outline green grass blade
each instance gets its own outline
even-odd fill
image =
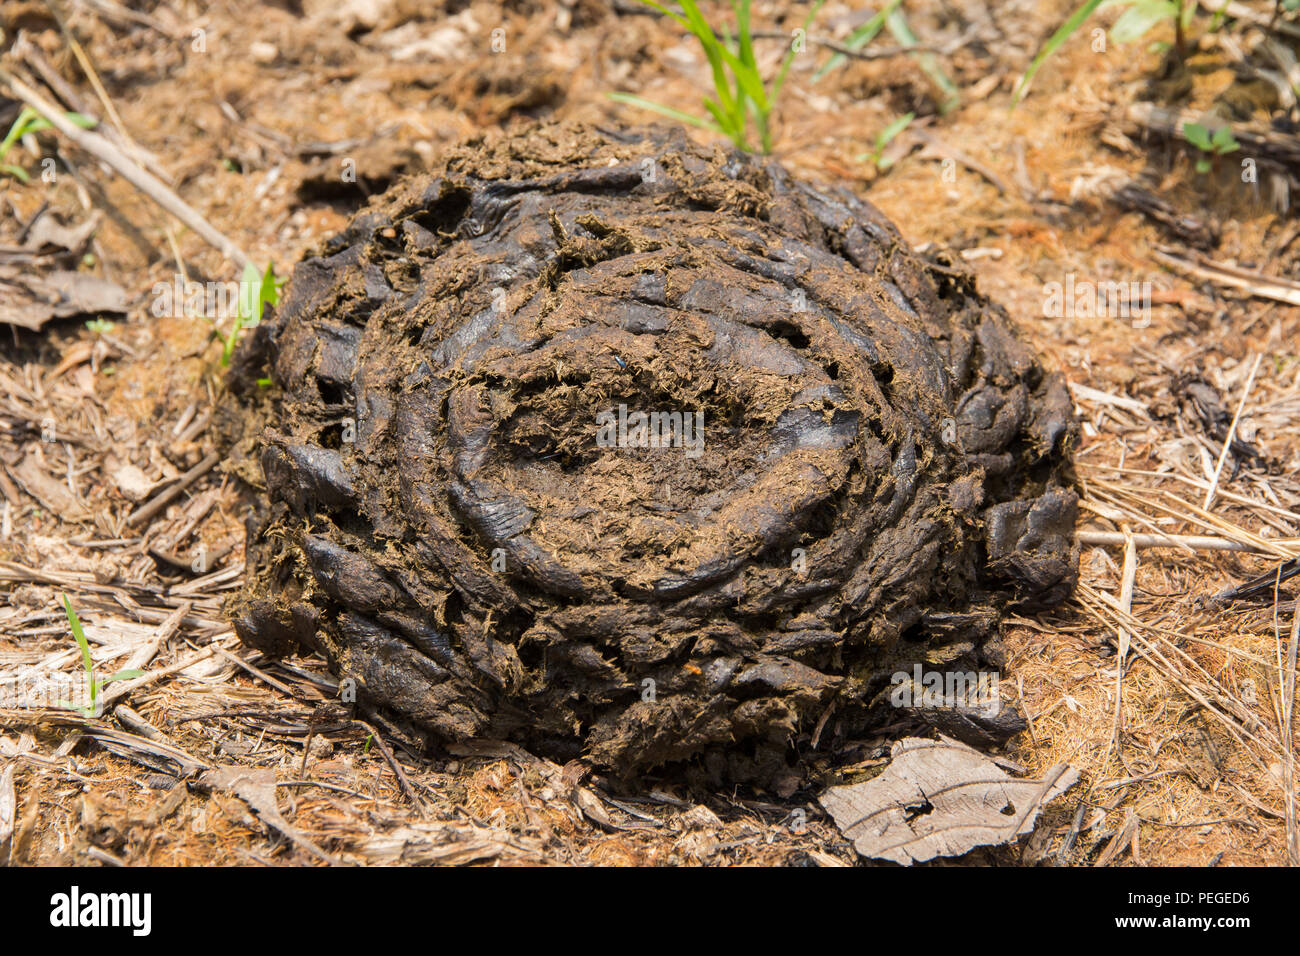
[[[638,1],[662,14],[671,18],[684,28],[690,30],[690,26],[685,18],[674,11],[653,0],[640,0]]]
[[[609,98],[619,102],[649,110],[683,123],[724,135],[730,135],[727,130],[714,123],[699,117],[635,95],[618,92],[613,92],[606,94]]]
[[[771,111],[767,94],[757,71],[749,67],[730,51],[723,48],[721,54],[725,62],[731,69],[738,86],[737,104],[743,104],[741,93],[754,101],[759,111],[765,114]]]
[[[960,104],[960,90],[943,69],[935,55],[929,52],[915,52],[910,54],[916,59],[922,70],[943,93],[944,98],[939,107],[940,114],[947,114]],[[886,25],[899,44],[910,49],[917,46],[919,42],[901,10],[896,8],[886,19]]]
[[[44,116],[39,116],[30,121],[20,135],[48,131],[54,127]],[[82,114],[73,112],[68,112],[63,115],[69,121],[83,129],[88,129],[96,125],[96,121]]]
[[[71,631],[80,649],[84,668],[89,675],[93,670],[93,663],[88,642],[85,637],[83,627],[77,614],[64,593],[62,600]]]
[[[1111,28],[1110,35],[1113,41],[1120,44],[1125,44],[1137,41],[1159,23],[1174,18],[1178,13],[1178,7],[1170,0],[1139,0],[1122,14]]]
[[[895,138],[915,119],[915,112],[908,112],[885,127],[876,137],[875,144],[877,151],[883,150]]]
[[[62,599],[67,619],[74,638],[79,647],[83,665],[87,678],[91,701],[90,713],[95,712],[98,693],[98,686],[93,673],[94,666],[88,642],[78,615],[72,606],[67,596],[63,594]]]
[[[735,41],[735,51],[741,65],[747,73],[759,79],[760,90],[762,85],[752,40],[751,25],[751,0],[731,0],[737,21],[737,35]],[[737,81],[737,106],[739,111],[747,111],[748,107],[741,94],[744,93],[743,86]]]
[[[29,107],[24,107],[11,126],[4,139],[0,144],[0,160],[6,155],[12,147],[24,134],[30,121],[39,115]]]
[[[774,104],[783,87],[794,59],[795,51],[792,44],[783,59],[782,64],[777,76],[773,82],[769,98]],[[808,30],[820,9],[824,4],[826,0],[815,0],[803,22],[801,28],[806,36]],[[901,2],[901,0],[894,0],[894,2]]]
[[[741,61],[748,68],[757,73],[758,66],[752,40],[751,21],[751,0],[733,0],[733,9],[736,15],[737,23],[736,51]]]
[[[742,150],[748,151],[747,138],[743,121],[737,121],[735,117],[725,112],[716,101],[706,97],[704,101],[705,106],[713,117],[717,125],[717,131],[728,137]]]
[[[744,116],[743,110],[737,113],[735,101],[724,67],[724,53],[730,55],[730,51],[725,50],[694,0],[679,0],[687,19],[687,27],[698,39],[709,62],[718,99],[724,111],[736,117],[743,126]]]
[[[1045,61],[1049,57],[1069,38],[1077,28],[1093,14],[1104,0],[1086,0],[1086,2],[1059,27],[1046,42],[1035,57],[1018,87],[1012,101],[1012,109],[1022,100],[1030,83]]]
[[[884,26],[887,18],[901,4],[902,0],[891,0],[886,6],[847,38],[843,45],[855,51],[869,44],[879,33]],[[843,53],[836,53],[813,75],[813,82],[817,82],[828,73],[845,63],[848,59]]]

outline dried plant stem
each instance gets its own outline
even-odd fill
[[[66,118],[63,113],[34,89],[7,71],[0,68],[0,80],[9,86],[17,97],[41,115],[56,129],[77,146],[105,162],[129,182],[241,268],[250,263],[249,257],[230,239],[220,232],[165,184],[123,153],[117,146],[101,135],[78,127]]]

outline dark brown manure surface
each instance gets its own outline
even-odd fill
[[[800,752],[833,704],[823,741],[887,715],[891,675],[919,663],[992,667],[999,656],[986,642],[1005,610],[1060,603],[1077,575],[1067,457],[1075,435],[1068,395],[961,268],[913,253],[881,213],[845,191],[793,181],[778,164],[714,151],[665,132],[604,133],[576,126],[546,126],[457,148],[437,171],[399,184],[295,270],[283,307],[243,347],[232,378],[246,428],[232,455],[250,455],[265,496],[250,522],[248,587],[230,609],[242,640],[273,655],[318,648],[363,701],[388,707],[442,739],[509,738],[559,759],[582,755],[621,777],[686,760],[713,779],[768,780]]]

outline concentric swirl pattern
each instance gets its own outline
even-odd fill
[[[779,165],[709,150],[663,132],[611,134],[560,124],[455,150],[437,172],[401,184],[296,269],[284,306],[242,352],[232,379],[259,426],[245,431],[268,492],[249,529],[249,586],[231,609],[242,640],[276,655],[317,647],[366,702],[388,706],[441,738],[508,737],[559,757],[582,756],[624,775],[688,758],[717,777],[768,778],[802,747],[832,704],[844,734],[877,713],[890,674],[929,654],[971,657],[1007,607],[1058,603],[1070,592],[1078,559],[1071,546],[1075,499],[1065,475],[1074,429],[1067,394],[960,269],[915,255],[879,212],[848,194],[795,181]],[[252,384],[270,371],[272,390]]]

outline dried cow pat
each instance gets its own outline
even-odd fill
[[[664,131],[612,133],[554,124],[457,148],[435,173],[403,181],[296,269],[283,305],[242,350],[231,380],[248,407],[240,451],[253,455],[267,499],[249,523],[247,587],[231,609],[241,639],[273,655],[318,648],[363,700],[392,708],[446,740],[506,737],[558,759],[581,755],[622,776],[686,759],[715,778],[772,779],[832,705],[843,733],[880,717],[892,676],[936,647],[978,650],[1006,609],[1052,605],[1066,598],[1077,575],[1067,457],[1075,435],[1067,393],[960,268],[915,254],[881,213],[844,191],[801,183],[775,163],[706,148]]]

